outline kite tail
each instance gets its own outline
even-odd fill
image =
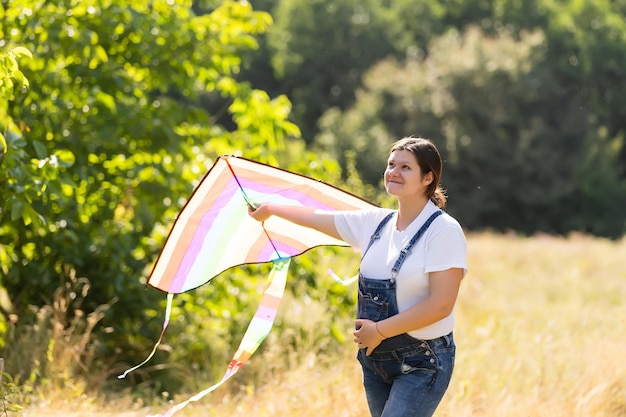
[[[290,258],[282,258],[273,262],[273,266],[268,279],[268,283],[264,291],[259,307],[249,325],[238,348],[221,380],[219,382],[191,397],[187,400],[174,406],[164,414],[152,415],[146,417],[170,417],[175,413],[179,411],[190,403],[199,400],[216,389],[238,372],[257,349],[270,332],[280,303],[283,297],[286,282],[286,278],[290,262]]]
[[[335,279],[335,281],[345,286],[346,286],[352,283],[358,279],[358,274],[352,277],[347,279],[343,279],[336,274],[333,270],[329,268],[327,272]]]
[[[174,294],[169,292],[167,295],[167,303],[165,317],[162,330],[160,335],[152,351],[149,355],[144,361],[137,365],[127,370],[122,374],[118,376],[118,379],[123,379],[131,372],[139,368],[148,362],[154,355],[163,338],[166,329],[169,324]]]

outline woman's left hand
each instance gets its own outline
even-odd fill
[[[366,319],[355,319],[355,326],[358,330],[353,331],[354,341],[358,345],[359,349],[365,349],[365,353],[369,356],[374,350],[385,339],[380,334],[376,328],[376,322]]]

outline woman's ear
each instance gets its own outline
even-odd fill
[[[423,175],[422,180],[424,184],[425,185],[429,185],[433,182],[434,178],[433,172],[431,171],[429,171],[429,172]]]

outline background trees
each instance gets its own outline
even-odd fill
[[[300,5],[296,0],[282,0],[272,9],[277,23],[271,28],[264,59],[273,61],[274,74],[294,103],[294,120],[301,124],[307,141],[340,161],[344,169],[353,157],[357,170],[368,184],[379,185],[384,156],[392,140],[405,135],[429,136],[439,144],[447,160],[444,183],[451,195],[449,209],[470,229],[512,230],[529,234],[539,231],[564,234],[576,230],[603,236],[620,237],[625,231],[626,166],[623,95],[615,93],[626,89],[626,37],[623,3],[602,1],[581,2],[489,2],[475,3],[442,1],[422,2],[418,8],[411,2],[332,2],[334,14],[326,8]],[[368,25],[357,25],[362,17],[367,15]],[[347,62],[350,72],[340,67]]]
[[[254,11],[249,4],[228,1],[208,15],[195,16],[188,2],[147,1],[143,2],[56,2],[27,1],[2,7],[2,38],[6,45],[22,45],[32,52],[33,58],[19,62],[31,86],[9,103],[3,125],[10,121],[6,153],[1,165],[0,256],[3,274],[0,283],[11,297],[3,308],[22,327],[33,321],[37,307],[51,303],[55,290],[83,277],[90,281],[90,293],[81,306],[87,314],[103,305],[113,304],[103,321],[102,341],[111,348],[126,352],[129,360],[135,360],[132,346],[148,345],[141,335],[152,337],[152,327],[144,333],[135,331],[145,325],[158,326],[158,320],[150,322],[161,296],[145,290],[142,283],[170,225],[188,195],[218,154],[248,151],[246,155],[259,160],[275,162],[287,139],[299,136],[298,128],[286,120],[291,105],[285,96],[269,97],[266,93],[234,78],[240,66],[242,51],[256,47],[255,35],[265,30],[271,19],[267,14]],[[231,121],[229,130],[216,122],[218,115],[204,112],[203,101],[219,102]],[[33,371],[24,365],[20,370],[27,377]]]

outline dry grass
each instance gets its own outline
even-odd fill
[[[474,234],[469,237],[470,272],[463,285],[458,307],[455,336],[458,346],[457,365],[450,388],[436,415],[440,417],[519,417],[611,417],[626,416],[626,306],[626,268],[622,265],[626,252],[626,240],[616,242],[580,236],[565,239],[542,236],[526,239],[513,236]],[[360,383],[360,374],[351,342],[330,357],[303,352],[287,352],[279,346],[279,337],[273,333],[266,343],[268,347],[262,356],[254,356],[240,373],[253,372],[261,374],[264,382],[243,387],[237,377],[207,397],[176,414],[181,417],[218,416],[246,417],[281,416],[311,417],[315,416],[352,417],[368,415]],[[168,404],[148,407],[126,396],[105,404],[103,400],[84,397],[68,398],[62,392],[50,393],[34,407],[23,412],[22,416],[107,416],[138,417],[167,410]],[[291,315],[290,305],[284,305],[280,314]]]
[[[623,357],[626,340],[626,309],[623,302],[626,296],[626,270],[622,263],[626,250],[626,241],[617,242],[574,236],[566,240],[548,237],[525,239],[476,235],[471,238],[470,260],[472,272],[464,286],[459,306],[457,339],[459,343],[458,366],[452,387],[439,416],[549,416],[553,417],[626,416],[626,362]]]

